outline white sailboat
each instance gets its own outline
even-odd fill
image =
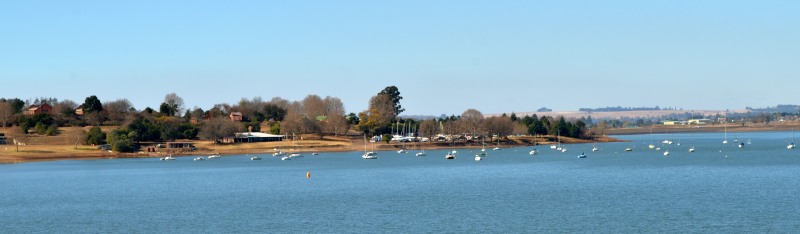
[[[670,154],[668,150],[666,150],[663,154],[664,156],[668,156]]]
[[[424,150],[425,149],[421,146],[422,145],[418,143],[418,146],[421,151],[421,152],[416,153],[416,156],[425,156],[427,155]]]
[[[560,137],[560,133],[557,134],[557,139],[558,145],[556,149],[557,151],[566,152],[567,152],[567,149],[561,145]]]
[[[795,141],[794,136],[794,132],[792,127],[792,140],[790,144],[788,146],[787,144],[787,149],[793,149],[795,148],[794,139]]]
[[[729,143],[728,142],[727,137],[727,125],[725,125],[724,128],[724,139],[722,143],[725,144]]]
[[[653,128],[651,125],[650,130],[650,136],[649,134],[650,140],[650,144],[648,146],[649,149],[654,149],[655,147],[656,146],[652,143],[653,135],[652,137],[653,132]]]
[[[689,148],[689,152],[695,152],[695,148],[694,147],[690,147],[692,148]]]
[[[364,136],[365,144],[364,148],[365,146],[364,152],[365,152],[362,156],[363,159],[377,159],[377,157],[374,152],[367,152],[367,144],[366,135]]]
[[[498,150],[502,150],[503,149],[499,147],[499,142],[500,140],[498,136],[497,145],[495,148],[492,149],[496,151]]]

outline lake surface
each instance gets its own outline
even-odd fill
[[[568,152],[561,153],[539,145],[539,155],[529,156],[530,147],[508,148],[498,152],[487,149],[489,156],[482,161],[474,161],[475,149],[460,149],[456,160],[444,160],[445,151],[427,151],[427,157],[415,157],[413,153],[380,152],[377,160],[360,159],[361,152],[323,154],[286,161],[267,155],[260,161],[250,161],[248,155],[228,156],[208,161],[192,161],[193,157],[180,157],[175,161],[138,159],[79,160],[0,165],[0,228],[5,233],[91,232],[96,233],[253,233],[501,233],[582,232],[623,233],[660,232],[679,233],[694,232],[709,233],[796,232],[800,227],[800,150],[787,150],[786,146],[791,140],[791,132],[728,133],[729,144],[722,144],[723,134],[715,133],[618,136],[633,142],[598,144],[599,152],[591,152],[592,144],[566,145]],[[673,145],[661,145],[663,139],[673,140]],[[662,151],[646,149],[651,142]],[[575,157],[583,151],[588,157],[583,160]],[[663,156],[663,150],[669,150],[670,156]],[[687,152],[692,145],[697,152]],[[623,152],[629,146],[633,152]]]

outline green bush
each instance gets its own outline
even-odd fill
[[[90,129],[86,136],[86,143],[90,145],[101,145],[106,143],[106,133],[102,131],[99,127],[95,126]]]
[[[44,134],[49,136],[53,136],[57,134],[58,132],[58,130],[57,125],[51,125],[46,129]]]

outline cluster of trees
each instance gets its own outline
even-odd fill
[[[535,114],[532,116],[526,116],[519,120],[523,125],[527,127],[527,133],[533,135],[543,135],[547,134],[552,135],[558,135],[576,138],[585,138],[586,134],[585,133],[587,126],[584,120],[576,120],[572,122],[568,121],[562,116],[555,118],[548,116],[543,116],[539,119]]]
[[[346,134],[350,127],[350,121],[345,114],[345,110],[343,102],[338,98],[329,96],[322,98],[316,95],[308,95],[301,101],[295,101],[288,104],[285,117],[280,123],[280,133],[288,135],[313,134],[321,136],[326,134],[333,135]]]
[[[374,96],[370,98],[369,102],[368,109],[359,113],[357,117],[358,130],[371,135],[380,135],[390,133],[394,123],[396,124],[397,116],[405,110],[400,104],[402,97],[397,87],[395,86],[389,86],[384,89]],[[351,120],[356,119],[352,113],[350,117]]]

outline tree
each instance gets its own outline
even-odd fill
[[[9,121],[10,121],[14,114],[14,110],[12,104],[8,102],[0,102],[0,123],[3,128],[6,128],[7,125]]]
[[[269,132],[272,134],[280,134],[281,130],[280,122],[274,122],[270,127]]]
[[[325,132],[337,135],[340,133],[344,134],[349,128],[349,122],[345,116],[345,112],[344,105],[339,98],[327,96],[323,101],[326,107],[325,114],[327,117],[324,124]]]
[[[165,96],[164,101],[171,110],[172,114],[173,115],[178,114],[183,112],[184,108],[184,102],[182,98],[180,97],[175,93],[170,93]]]
[[[191,116],[191,118],[198,122],[202,121],[205,115],[204,110],[198,107],[195,107],[193,111],[192,109]]]
[[[101,130],[98,126],[93,126],[89,131],[86,136],[86,143],[90,145],[101,145],[106,143],[106,133]]]
[[[241,125],[237,123],[233,122],[228,119],[224,117],[218,117],[212,119],[208,121],[202,126],[198,135],[202,139],[209,140],[215,142],[215,143],[227,137],[233,137],[236,132],[240,131]]]
[[[68,124],[72,126],[78,126],[82,123],[76,119],[75,110],[78,104],[71,100],[62,100],[53,106],[53,115],[59,123],[64,124]]]
[[[74,149],[77,149],[79,143],[84,142],[84,141],[86,137],[86,131],[81,128],[76,128],[68,133],[66,138],[67,144],[73,144],[74,142]]]
[[[315,119],[320,116],[325,116],[326,112],[326,105],[322,98],[316,95],[308,95],[302,100],[303,114],[308,118]]]
[[[479,111],[475,109],[469,109],[464,111],[461,116],[460,121],[464,123],[465,130],[468,131],[474,138],[475,133],[479,132],[484,120],[483,114]]]
[[[159,113],[160,113],[165,116],[174,116],[175,114],[175,109],[167,103],[165,102],[159,106]]]
[[[107,111],[108,115],[108,120],[112,122],[112,125],[120,125],[128,119],[130,112],[134,105],[128,100],[123,98],[124,99],[120,99],[113,101],[104,103],[103,106],[106,111]]]
[[[275,121],[283,121],[287,113],[286,109],[276,104],[273,103],[269,103],[264,106],[263,112],[265,117],[265,119]]]
[[[500,137],[504,137],[509,135],[513,133],[514,128],[513,123],[509,118],[505,117],[492,117],[487,119],[485,124],[487,130],[491,133],[497,134]]]
[[[19,98],[9,99],[0,98],[0,103],[5,102],[10,103],[12,107],[13,113],[14,114],[22,113],[22,109],[25,107],[26,103],[20,99]]]
[[[182,123],[181,119],[173,116],[164,116],[166,117],[161,117],[157,119],[158,130],[160,130],[160,139],[163,141],[173,141],[182,137],[182,133],[180,128]]]
[[[387,126],[393,122],[397,115],[397,113],[391,99],[391,97],[385,94],[379,94],[371,98],[369,105],[369,117],[374,119],[370,119],[370,121],[374,121],[376,127],[382,127]]]
[[[16,147],[16,151],[19,152],[19,145],[25,145],[28,139],[27,130],[20,126],[18,127],[12,128],[10,132],[9,130],[10,135],[9,137],[14,139],[14,143]]]
[[[421,122],[418,131],[421,136],[426,136],[431,137],[435,136],[438,131],[438,126],[436,121],[434,120],[427,120]]]
[[[93,95],[86,98],[84,103],[83,104],[83,110],[85,114],[94,113],[99,112],[103,110],[103,106],[99,99],[94,95]]]
[[[398,115],[404,111],[404,110],[400,104],[400,100],[404,99],[403,98],[400,94],[399,89],[395,86],[388,86],[378,94],[381,95],[387,95],[391,101],[393,105],[395,115]]]
[[[133,152],[136,150],[136,146],[133,142],[132,138],[136,138],[135,133],[125,128],[119,128],[112,131],[108,136],[107,141],[111,147],[113,151],[122,152]]]
[[[331,133],[337,136],[341,134],[345,135],[350,126],[348,121],[345,116],[341,115],[332,115],[327,117],[327,123],[325,126],[327,127],[326,132]]]
[[[348,114],[346,118],[349,124],[352,125],[358,125],[360,121],[359,117],[354,113],[353,114],[352,112]]]

